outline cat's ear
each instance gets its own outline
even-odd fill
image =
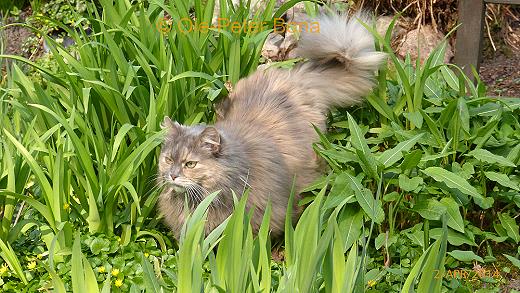
[[[171,134],[176,135],[181,129],[181,125],[177,122],[172,121],[168,116],[165,116],[160,126],[163,129],[168,129],[170,135]]]
[[[217,154],[220,150],[221,144],[221,138],[220,134],[216,128],[210,126],[205,128],[199,136],[200,142],[201,147],[207,150],[213,154]]]

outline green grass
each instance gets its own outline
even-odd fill
[[[250,212],[245,210],[245,196],[238,195],[235,214],[206,238],[202,230],[205,211],[213,196],[208,197],[192,215],[179,242],[174,242],[154,209],[159,191],[155,181],[158,151],[164,134],[159,126],[165,114],[187,124],[214,121],[213,104],[227,94],[226,81],[232,83],[256,70],[262,45],[269,32],[198,31],[186,34],[175,24],[166,33],[156,28],[166,14],[175,19],[196,15],[199,21],[211,21],[214,1],[150,1],[143,3],[101,0],[102,13],[89,4],[86,17],[78,22],[91,24],[92,34],[56,23],[76,41],[76,46],[66,49],[46,36],[55,65],[47,66],[15,56],[0,55],[0,65],[8,59],[17,60],[7,73],[9,77],[0,84],[0,288],[5,291],[52,289],[59,292],[88,288],[89,292],[132,291],[313,292],[430,292],[453,291],[470,292],[483,287],[499,288],[519,270],[520,152],[520,98],[498,99],[486,96],[483,83],[472,84],[452,65],[441,64],[445,47],[441,44],[423,64],[398,59],[389,46],[390,32],[376,40],[379,48],[389,54],[389,64],[378,72],[377,86],[362,107],[330,111],[330,130],[313,147],[330,165],[330,171],[308,188],[301,203],[307,206],[298,223],[291,223],[289,210],[284,239],[271,242],[268,224],[270,210],[266,211],[261,231],[255,236],[249,224]],[[271,21],[297,0],[275,11],[271,0],[264,11],[251,16],[249,7],[231,8],[222,0],[221,13],[233,21]],[[495,264],[500,273],[494,277],[470,279],[445,277],[456,269],[472,270],[473,260],[489,271]],[[283,261],[272,261],[272,246],[283,250]],[[38,73],[26,74],[23,63],[38,69]]]

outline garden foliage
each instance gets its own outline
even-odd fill
[[[227,221],[206,238],[202,230],[206,207],[217,194],[210,195],[192,215],[178,244],[161,224],[154,207],[160,189],[156,184],[157,156],[164,134],[159,125],[165,115],[187,124],[214,121],[213,104],[227,94],[226,82],[234,83],[257,69],[262,44],[270,31],[196,30],[186,33],[187,27],[174,21],[195,16],[198,22],[212,23],[214,0],[124,1],[100,0],[98,5],[87,5],[85,16],[71,27],[47,18],[74,39],[76,45],[67,49],[40,31],[51,48],[53,68],[16,56],[0,55],[0,59],[15,60],[0,88],[0,263],[0,289],[7,291],[34,291],[41,288],[78,292],[143,291],[216,292],[363,292],[439,292],[459,288],[470,291],[486,282],[504,282],[514,266],[519,267],[520,151],[520,98],[498,99],[486,96],[483,83],[472,84],[455,66],[442,63],[445,47],[441,44],[423,64],[397,59],[389,45],[391,25],[386,35],[377,37],[377,46],[389,55],[389,64],[379,71],[376,87],[363,107],[331,111],[329,133],[321,135],[314,149],[328,164],[331,170],[305,191],[301,204],[307,207],[296,224],[288,215],[284,240],[270,242],[267,210],[259,234],[254,236],[247,220],[252,216],[245,208],[246,195],[237,195],[236,210]],[[254,12],[246,5],[233,8],[225,1],[220,1],[221,16],[232,21],[271,21],[299,1],[291,1],[275,10],[275,0],[270,0],[264,10]],[[505,259],[498,277],[473,281],[443,278],[445,270],[471,266],[474,261],[486,267],[499,259]],[[284,261],[271,261],[272,244],[283,248]],[[38,70],[40,76],[25,74],[26,64]]]

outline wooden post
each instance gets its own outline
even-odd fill
[[[505,4],[520,4],[520,0],[485,0],[486,3]]]
[[[477,71],[479,70],[480,64],[483,34],[486,3],[507,4],[520,4],[520,0],[459,0],[458,7],[458,22],[460,25],[457,31],[455,54],[455,63],[462,68],[465,73],[470,79],[474,81],[474,77],[470,66],[474,66]]]
[[[456,35],[456,40],[455,63],[460,66],[468,77],[472,80],[474,80],[473,74],[471,70],[471,64],[478,70],[480,63],[480,54],[482,45],[484,24],[485,8],[484,0],[459,0],[458,9],[459,14],[458,19],[459,26]]]

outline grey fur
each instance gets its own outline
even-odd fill
[[[237,83],[234,91],[224,103],[223,117],[212,126],[183,126],[166,118],[163,126],[169,128],[169,133],[161,151],[159,166],[159,179],[165,186],[159,200],[159,207],[167,223],[178,238],[187,214],[210,192],[221,190],[215,202],[210,206],[205,230],[207,234],[222,222],[231,214],[233,207],[232,190],[239,197],[247,187],[251,189],[247,209],[255,208],[252,223],[253,229],[258,230],[268,201],[272,202],[271,230],[273,236],[283,233],[286,210],[291,187],[294,177],[297,192],[314,181],[321,174],[320,162],[311,146],[318,138],[312,124],[325,132],[326,112],[331,106],[348,106],[359,102],[372,89],[374,72],[385,59],[385,54],[375,52],[372,35],[357,21],[368,23],[367,18],[359,14],[349,19],[338,15],[320,17],[320,33],[303,33],[299,47],[300,53],[310,60],[290,70],[272,69],[257,72]],[[186,161],[198,161],[194,168],[185,167]],[[186,197],[189,206],[184,206]],[[180,177],[173,180],[171,175]],[[183,194],[188,190],[188,198]]]

